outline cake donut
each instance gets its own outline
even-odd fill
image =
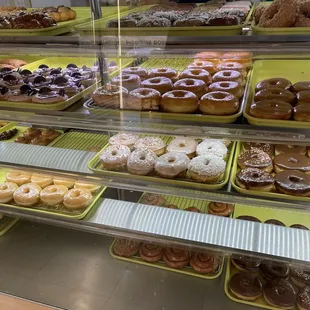
[[[6,174],[6,180],[9,182],[17,184],[19,186],[23,185],[31,182],[31,174],[27,172],[24,172],[14,171]]]
[[[18,189],[15,190],[13,194],[13,198],[15,203],[21,206],[29,207],[33,206],[39,202],[40,198],[41,187],[39,185],[31,183],[21,185]]]
[[[151,69],[148,74],[149,78],[158,77],[164,77],[168,78],[173,81],[176,79],[178,74],[176,70],[169,68],[154,68],[156,69]]]
[[[206,253],[193,253],[190,260],[190,266],[197,272],[201,274],[207,274],[216,272],[218,269],[221,261],[219,257],[215,255],[211,255]]]
[[[141,82],[141,87],[144,88],[149,88],[154,89],[158,91],[162,94],[163,94],[172,90],[173,88],[173,84],[172,82],[169,78],[165,77],[154,77],[145,80]]]
[[[228,150],[224,143],[222,141],[211,139],[206,139],[203,141],[197,146],[196,151],[196,152],[198,156],[208,154],[213,154],[222,158],[225,159],[227,155]]]
[[[293,104],[296,98],[294,94],[288,90],[279,88],[271,88],[267,89],[264,89],[259,91],[255,94],[254,99],[255,102],[259,101],[272,100],[278,100],[287,102],[291,104]]]
[[[225,82],[230,81],[239,83],[242,86],[246,85],[245,84],[244,78],[240,72],[235,70],[222,70],[224,71],[220,71],[214,74],[212,78],[213,82],[219,82],[223,81]]]
[[[161,96],[160,92],[154,89],[148,88],[137,88],[129,93],[128,99],[124,105],[124,109],[143,111],[148,110],[146,111],[152,110],[158,111],[161,98]]]
[[[129,173],[137,175],[146,175],[153,171],[155,163],[157,159],[157,158],[156,154],[152,151],[145,149],[137,149],[130,154],[128,158],[127,165],[127,169]]]
[[[307,156],[293,153],[283,153],[274,157],[274,169],[276,173],[278,173],[285,170],[296,170],[310,174],[310,160]]]
[[[138,253],[140,245],[140,242],[132,240],[124,239],[116,239],[113,248],[113,252],[117,255],[123,257],[129,257],[127,258],[134,256]]]
[[[13,195],[15,191],[18,187],[19,186],[15,183],[11,182],[5,182],[1,184],[0,185],[0,203],[6,203],[10,202],[13,198]]]
[[[134,75],[132,74],[139,76],[141,80],[142,80],[146,79],[148,75],[148,71],[144,68],[140,67],[130,67],[122,69],[122,73],[126,75]]]
[[[291,268],[290,271],[290,278],[293,284],[300,288],[302,288],[306,286],[306,285],[310,285],[310,272],[301,270],[302,269],[296,268]]]
[[[257,92],[264,89],[277,88],[284,89],[288,90],[292,88],[292,85],[290,81],[284,78],[269,78],[271,79],[267,79],[263,80],[257,84],[255,88],[255,92]]]
[[[189,164],[190,160],[187,155],[183,153],[174,152],[170,152],[161,156],[156,160],[155,165],[155,169],[156,173],[162,177],[167,178],[174,178],[179,176],[185,173]]]
[[[291,153],[303,155],[306,155],[307,151],[307,147],[306,146],[290,145],[279,144],[275,145],[275,155],[279,155],[283,153]]]
[[[118,145],[111,145],[105,149],[104,149],[100,155],[100,159],[103,165],[104,169],[111,170],[118,170],[122,169],[126,167],[128,158],[131,152],[129,148],[129,147],[120,144]]]
[[[289,273],[289,269],[287,264],[271,261],[267,261],[269,262],[265,262],[261,263],[259,268],[264,278],[269,281],[275,279],[275,278],[279,278],[288,279]]]
[[[142,259],[143,260],[152,263],[162,260],[163,252],[163,248],[162,246],[150,243],[142,243],[139,250],[139,254]]]
[[[214,215],[228,217],[234,212],[234,206],[233,204],[223,203],[211,201],[208,206],[208,213],[212,215]]]
[[[174,83],[173,89],[176,90],[182,90],[189,91],[195,94],[199,100],[207,91],[207,87],[205,83],[201,80],[194,79],[190,78],[186,78],[184,79],[178,80],[178,81]]]
[[[241,256],[233,255],[231,260],[232,266],[233,264],[236,268],[238,270],[242,272],[257,272],[259,271],[259,267],[261,263],[261,259],[256,257],[246,256]]]
[[[145,137],[138,139],[134,145],[134,148],[137,149],[145,148],[152,151],[158,156],[164,154],[166,148],[166,144],[165,143],[161,138],[157,137]]]
[[[198,147],[198,144],[196,140],[191,138],[183,137],[179,137],[172,140],[167,147],[166,151],[169,153],[170,152],[177,152],[186,154],[189,158],[191,158],[195,156],[197,145]]]
[[[190,260],[190,253],[189,251],[177,248],[167,247],[169,248],[165,248],[163,256],[163,260],[166,264],[168,267],[176,269],[181,269],[188,265],[188,264]]]
[[[239,155],[237,160],[238,164],[238,165],[241,169],[252,168],[258,168],[263,170],[267,172],[271,172],[273,169],[273,163],[271,157],[265,152],[259,149],[253,148],[251,149],[246,151]]]
[[[243,95],[243,88],[239,83],[231,81],[223,81],[219,82],[215,82],[209,85],[209,91],[212,92],[220,91],[227,92],[233,95],[237,98],[240,99]]]
[[[93,198],[93,197],[90,190],[81,188],[75,188],[68,190],[68,191],[64,196],[63,203],[66,208],[71,209],[79,209],[87,207],[91,202]]]
[[[52,185],[45,187],[40,193],[40,197],[41,201],[49,206],[54,206],[62,203],[64,198],[64,195],[68,192],[68,188],[66,186],[62,185]]]
[[[259,101],[251,104],[249,113],[254,117],[258,118],[271,119],[275,119],[286,120],[290,119],[293,111],[293,108],[290,103],[280,100],[267,100],[263,101]]]
[[[130,150],[133,150],[135,144],[139,138],[138,135],[130,133],[118,133],[110,138],[109,140],[109,144],[112,145],[124,145],[130,148]]]
[[[212,75],[217,72],[217,69],[214,63],[210,61],[196,60],[194,62],[187,66],[189,67],[186,68],[191,69],[202,69],[207,71]]]
[[[297,305],[299,310],[309,310],[310,308],[310,286],[305,286],[300,292],[297,298]]]
[[[187,69],[180,73],[179,78],[180,79],[190,78],[195,79],[201,80],[207,85],[208,85],[212,82],[212,78],[210,73],[207,71],[203,69]]]
[[[142,204],[152,205],[157,206],[164,206],[165,204],[165,200],[163,196],[157,194],[147,193],[143,195],[139,202]]]

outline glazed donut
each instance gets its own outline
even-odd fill
[[[33,174],[31,177],[31,183],[37,184],[38,185],[43,189],[48,186],[53,184],[53,180],[51,176],[40,174]]]
[[[247,74],[246,73],[245,69],[243,65],[237,62],[221,62],[223,63],[218,64],[216,68],[217,68],[217,71],[231,70],[240,72],[243,77]]]
[[[244,77],[243,76],[239,71],[231,70],[222,70],[224,71],[220,71],[214,74],[212,78],[213,80],[213,82],[228,82],[226,81],[236,82],[243,86],[245,85]]]
[[[166,148],[166,144],[165,143],[161,138],[157,137],[145,137],[138,139],[134,146],[135,149],[138,149],[145,148],[152,151],[158,156],[164,154]]]
[[[15,173],[14,171],[6,174],[6,180],[9,182],[17,184],[19,186],[23,185],[31,182],[31,174],[27,172],[20,172],[16,171]]]
[[[117,255],[123,257],[130,257],[134,256],[138,253],[140,245],[140,242],[132,240],[124,239],[116,239],[113,248],[113,252]]]
[[[49,206],[55,206],[62,203],[64,198],[64,195],[68,192],[68,188],[66,186],[60,185],[50,185],[43,189],[40,193],[40,198],[42,202]]]
[[[28,207],[33,206],[39,202],[40,198],[40,193],[42,189],[41,189],[39,185],[31,183],[27,183],[29,184],[24,184],[14,191],[13,198],[15,203],[21,206],[23,206]]]
[[[208,206],[208,213],[213,215],[220,216],[229,217],[234,211],[234,205],[232,204],[223,203],[211,201]]]
[[[176,248],[172,248],[168,247],[170,248],[165,248],[163,256],[163,260],[166,264],[168,267],[176,269],[181,269],[188,265],[188,264],[190,260],[190,255],[189,251],[181,249]]]
[[[213,62],[210,61],[196,60],[194,62],[187,66],[189,67],[186,68],[191,69],[202,69],[208,71],[212,76],[217,70]]]
[[[264,11],[259,21],[258,27],[274,28],[291,27],[295,23],[298,12],[298,6],[295,0],[286,0],[284,1],[280,0],[276,0],[268,7]]]
[[[218,270],[221,260],[218,256],[212,255],[205,253],[193,253],[191,257],[190,262],[190,266],[197,272],[201,274],[205,274],[214,273]]]
[[[259,91],[255,94],[254,99],[255,102],[259,101],[274,100],[278,100],[287,102],[291,104],[294,103],[294,102],[296,98],[294,94],[287,90],[279,88],[272,88],[268,89],[264,89],[260,91]]]
[[[149,193],[145,193],[141,198],[139,202],[142,204],[152,205],[157,206],[164,206],[165,204],[165,198],[163,196],[155,194]]]
[[[139,250],[139,254],[142,259],[143,260],[152,263],[162,260],[163,252],[163,248],[162,246],[149,243],[142,243]]]
[[[136,134],[128,133],[118,133],[110,138],[109,140],[109,144],[112,145],[124,145],[130,148],[130,150],[133,150],[134,146],[134,145],[139,138]]]
[[[287,264],[271,261],[266,261],[268,262],[261,263],[259,267],[260,271],[264,278],[268,281],[272,280],[276,278],[280,278],[287,279],[289,275],[289,269]]]
[[[201,52],[196,54],[195,57],[197,59],[205,61],[214,62],[212,63],[217,64],[222,56],[224,54],[221,52],[205,51],[206,52]]]
[[[309,104],[310,102],[310,90],[304,90],[302,91],[301,91],[296,94],[297,102],[298,106],[300,104]]]
[[[310,1],[304,1],[300,3],[298,3],[299,9],[298,13],[294,26],[297,27],[309,27],[310,25],[309,13],[310,11]]]
[[[239,83],[230,81],[223,81],[221,82],[216,82],[212,83],[209,87],[209,91],[212,92],[216,92],[220,91],[223,92],[227,92],[233,95],[237,98],[240,99],[243,95],[243,88]]]
[[[173,85],[172,81],[168,78],[164,77],[153,77],[155,78],[150,78],[141,82],[141,87],[144,88],[149,88],[154,89],[158,91],[162,94],[163,94],[172,90],[173,86]]]
[[[305,230],[309,230],[306,226],[298,224],[294,224],[290,226],[290,228],[301,229]]]
[[[127,146],[123,145],[111,145],[104,149],[100,155],[100,159],[103,165],[104,169],[111,170],[120,170],[126,167],[127,161],[129,156],[131,152],[129,148]]]
[[[124,109],[133,110],[143,111],[148,110],[146,111],[153,110],[158,110],[160,102],[161,96],[160,92],[154,89],[148,88],[137,88],[129,93],[128,99],[126,103],[124,105]]]
[[[264,101],[261,101],[254,103],[251,104],[249,113],[254,117],[258,118],[271,119],[275,119],[286,120],[290,119],[292,114],[293,108],[290,103],[284,101],[278,100],[268,100]]]
[[[279,155],[283,153],[292,153],[296,154],[306,155],[307,149],[307,147],[306,146],[290,145],[291,144],[285,145],[281,144],[277,144],[276,146],[275,144],[275,155]]]
[[[252,65],[253,54],[250,52],[241,51],[239,52],[227,52],[221,57],[221,61],[224,62],[236,62],[244,65],[244,67],[251,67]]]
[[[93,183],[86,183],[83,181],[76,181],[74,187],[75,189],[79,189],[84,190],[84,189],[90,191],[92,194],[98,191],[101,187],[99,184]]]
[[[187,69],[180,73],[179,78],[179,79],[183,79],[188,78],[196,79],[204,81],[206,85],[208,85],[212,82],[212,78],[209,72],[203,69]]]
[[[310,196],[310,177],[309,175],[297,170],[285,170],[287,171],[282,171],[276,174],[275,177],[275,186],[278,192],[289,195],[308,197]]]
[[[307,156],[299,154],[291,153],[283,153],[274,157],[274,169],[276,173],[278,173],[285,170],[296,170],[310,174],[310,160]]]
[[[156,173],[162,177],[167,178],[173,178],[177,177],[186,172],[188,165],[190,160],[186,154],[182,153],[175,152],[171,152],[163,155],[158,158],[155,163],[155,169]]]
[[[194,206],[190,206],[192,207],[188,207],[183,210],[185,211],[197,213],[201,213],[201,210]]]
[[[295,268],[291,268],[290,271],[290,278],[294,285],[295,284],[297,287],[302,288],[306,286],[306,285],[310,285],[310,272],[308,271],[304,271],[300,269]]]
[[[67,187],[68,189],[73,188],[74,185],[76,180],[75,179],[65,178],[53,178],[53,181],[54,185],[58,186],[62,185]]]
[[[176,90],[183,90],[188,91],[194,93],[197,97],[199,100],[207,91],[207,87],[205,83],[201,80],[189,78],[185,78],[187,79],[181,79],[174,83],[173,89]]]
[[[189,91],[181,90],[175,90],[168,92],[163,95],[160,104],[160,106],[163,111],[173,113],[193,113],[197,111],[198,107],[199,100],[195,94]]]
[[[270,192],[274,190],[274,177],[269,173],[257,168],[247,168],[241,170],[237,172],[236,177],[236,184],[241,188],[257,191],[265,191]]]
[[[292,85],[290,81],[284,78],[269,78],[271,79],[266,79],[258,83],[255,88],[255,92],[257,92],[264,89],[277,88],[289,90],[291,89]]]
[[[261,150],[267,153],[270,157],[274,157],[275,151],[275,146],[271,144],[267,143],[260,143],[246,142],[242,144],[243,150],[247,151],[248,150],[253,149],[251,148],[256,148]]]
[[[238,165],[241,169],[252,168],[258,168],[263,170],[267,172],[272,172],[273,168],[273,163],[271,157],[265,152],[259,149],[254,148],[250,148],[252,149],[246,151],[239,155],[237,160],[238,164]]]
[[[298,82],[293,85],[293,91],[296,93],[298,93],[302,91],[309,91],[310,89],[310,81],[300,81],[302,82]]]
[[[173,81],[177,79],[177,76],[178,74],[176,70],[169,68],[155,68],[150,70],[148,76],[150,77],[148,78],[159,77],[164,77],[168,78]]]
[[[41,130],[37,128],[29,127],[31,128],[28,128],[25,132],[24,130],[23,136],[28,139],[31,140],[41,135]]]
[[[219,140],[210,139],[206,139],[198,145],[196,149],[196,152],[198,156],[208,154],[213,154],[222,158],[226,158],[227,152],[228,152],[227,148],[223,142]]]
[[[122,74],[112,79],[111,82],[112,84],[117,86],[126,88],[129,91],[131,91],[135,89],[140,87],[141,80],[139,76],[134,74]]]
[[[155,163],[157,159],[157,158],[156,154],[152,151],[145,149],[137,149],[130,154],[128,158],[127,165],[127,169],[129,173],[136,175],[146,175],[153,171]]]
[[[188,166],[188,173],[191,178],[199,182],[207,183],[212,182],[217,182],[221,180],[226,168],[226,162],[221,158],[215,155],[211,154],[206,154],[193,158],[190,162]]]
[[[128,75],[138,75],[142,81],[143,80],[146,79],[148,75],[148,71],[144,68],[140,67],[127,67],[129,68],[124,68],[122,71],[123,74]]]
[[[172,140],[167,147],[167,152],[177,152],[186,154],[189,158],[191,158],[195,156],[196,149],[198,144],[197,141],[191,138],[183,137],[179,137]]]
[[[213,115],[230,115],[234,114],[238,111],[239,107],[239,103],[238,98],[237,98],[233,95],[227,92],[223,92],[217,91],[219,92],[211,92],[206,94],[201,98],[199,106],[199,110],[204,114]]]
[[[0,185],[0,203],[6,203],[10,202],[13,198],[13,195],[15,191],[18,187],[19,186],[15,183],[9,182],[5,182],[1,184]]]
[[[305,104],[300,104],[295,107],[294,108],[293,112],[293,117],[295,121],[308,122],[310,122],[310,109],[309,105]]]
[[[297,299],[297,305],[299,310],[306,310],[310,309],[310,286],[307,286],[300,290],[300,292]]]
[[[63,203],[66,208],[74,210],[84,208],[88,206],[91,202],[93,197],[91,193],[88,189],[76,188],[72,189],[70,189],[64,196]]]
[[[286,225],[280,221],[275,219],[271,219],[267,220],[263,223],[273,225],[286,227]]]
[[[261,259],[256,257],[246,256],[239,256],[233,255],[231,261],[232,265],[238,270],[243,272],[246,271],[254,272],[258,272],[259,267],[261,262]]]

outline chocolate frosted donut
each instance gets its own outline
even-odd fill
[[[168,267],[177,269],[181,269],[188,265],[188,264],[190,260],[190,255],[189,251],[181,249],[175,248],[166,248],[163,255],[163,261],[166,263]]]
[[[262,274],[267,281],[272,280],[276,278],[282,278],[287,279],[289,274],[289,269],[287,265],[283,263],[282,263],[270,261],[262,263],[261,263],[260,267],[259,267]]]
[[[309,230],[306,226],[298,224],[294,224],[289,227],[291,228],[300,229],[305,230]]]
[[[246,151],[239,155],[237,160],[238,164],[238,165],[241,169],[252,168],[258,168],[263,170],[267,172],[271,172],[273,169],[272,160],[270,156],[265,152],[259,149],[253,148],[249,149],[251,150]]]
[[[296,98],[294,94],[287,90],[279,88],[271,88],[269,89],[265,89],[258,91],[255,95],[254,100],[255,102],[259,101],[270,100],[278,100],[285,101],[292,104],[295,100],[295,98]]]
[[[277,144],[276,146],[275,144],[275,154],[278,155],[284,153],[292,153],[304,155],[306,154],[307,148],[306,146],[290,145]]]
[[[274,177],[269,173],[257,168],[249,168],[245,169],[239,170],[236,176],[236,183],[239,187],[248,189],[252,190],[265,191],[272,191],[274,188]]]
[[[304,271],[300,269],[292,268],[290,271],[290,279],[292,280],[293,284],[297,285],[299,287],[305,287],[306,285],[310,285],[310,272],[308,271]]]
[[[255,274],[247,272],[243,272],[241,273],[237,273],[232,276],[229,281],[228,286],[233,295],[240,299],[249,301],[253,301],[257,299],[262,295],[263,289],[263,285],[261,281]]]
[[[249,150],[253,148],[256,148],[261,150],[265,152],[270,156],[273,157],[274,155],[275,148],[274,145],[266,143],[257,143],[247,142],[242,144],[244,150]]]
[[[274,219],[269,219],[267,220],[263,223],[268,224],[279,226],[284,226],[285,228],[285,224],[278,220]]]
[[[284,78],[269,78],[271,79],[266,79],[258,83],[255,88],[255,92],[257,92],[264,89],[276,88],[285,89],[287,90],[291,88],[292,85],[290,81]]]
[[[131,91],[135,89],[140,87],[140,84],[141,80],[139,76],[134,74],[122,74],[112,79],[111,83],[114,85],[115,85],[126,88],[129,91]]]
[[[274,161],[274,168],[276,173],[287,170],[296,170],[310,174],[310,160],[307,156],[298,154],[286,153],[285,153],[275,156]]]
[[[199,100],[207,91],[207,87],[205,83],[201,80],[194,79],[190,78],[185,78],[187,79],[182,79],[177,81],[174,85],[173,89],[176,90],[184,90],[189,91],[195,94],[198,98]]]
[[[240,220],[244,220],[248,221],[261,223],[262,222],[258,219],[256,217],[243,215],[244,216],[239,216],[236,218]]]
[[[310,89],[308,90],[306,90],[298,92],[296,96],[297,98],[297,104],[309,104],[310,102]]]
[[[258,118],[271,119],[279,119],[286,120],[290,119],[292,114],[293,108],[290,103],[284,101],[278,100],[266,100],[264,101],[259,101],[251,104],[249,113],[254,117]]]
[[[294,111],[293,117],[295,121],[306,122],[310,122],[310,105],[306,104],[298,104],[298,105],[294,107]]]
[[[231,261],[234,266],[240,271],[245,271],[258,272],[260,264],[261,264],[261,259],[256,257],[242,256],[235,256],[234,254]]]
[[[144,68],[140,67],[127,67],[129,68],[124,68],[122,71],[123,74],[130,75],[132,74],[137,75],[139,76],[141,80],[142,80],[146,79],[148,75],[148,71]]]
[[[310,90],[310,81],[300,81],[302,82],[298,82],[293,85],[293,91],[297,93],[302,91],[306,91]]]
[[[309,310],[310,308],[310,286],[305,286],[300,292],[297,299],[297,304],[299,309],[302,310]]]
[[[148,74],[149,78],[158,77],[165,77],[170,79],[171,80],[176,79],[178,74],[176,70],[169,68],[154,68],[156,69],[151,69]]]
[[[158,91],[162,94],[163,94],[172,90],[173,86],[173,84],[171,80],[169,78],[165,77],[154,77],[145,80],[141,82],[141,87],[144,88],[149,88],[154,89]]]
[[[213,273],[217,271],[219,267],[221,261],[219,257],[214,255],[212,255],[205,253],[193,253],[192,256],[190,260],[190,264],[193,269],[197,272],[201,274],[204,274]]]
[[[153,263],[156,262],[160,261],[162,259],[163,251],[163,247],[159,245],[148,243],[144,243],[140,246],[139,253],[140,257],[145,261]]]

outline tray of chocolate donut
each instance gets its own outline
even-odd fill
[[[279,144],[275,145],[263,143],[246,143],[238,142],[233,162],[231,173],[231,183],[235,190],[241,193],[248,195],[260,196],[274,198],[306,201],[310,201],[310,161],[308,148],[306,146],[286,145]]]
[[[91,99],[85,103],[84,107],[95,113],[102,111],[105,115],[118,116],[124,119],[142,118],[161,119],[167,119],[187,121],[233,123],[242,113],[244,102],[244,90],[248,73],[252,64],[252,53],[242,53],[213,53],[215,58],[202,60],[209,55],[201,53],[198,57],[202,58],[192,59],[178,57],[171,59],[149,59],[138,67],[129,67],[122,69],[121,75],[112,78],[110,83],[99,88],[93,93]]]
[[[282,59],[280,60],[259,60],[254,62],[252,72],[250,73],[249,84],[245,93],[245,104],[244,115],[250,124],[258,126],[271,126],[293,128],[305,128],[309,129],[310,125],[310,61],[302,60],[288,60]]]
[[[291,267],[287,264],[271,260],[262,259],[252,256],[232,255],[227,264],[224,289],[227,296],[234,301],[245,304],[262,308],[275,310],[280,309],[309,309],[310,303],[310,273],[307,271]],[[234,219],[244,220],[273,225],[308,230],[310,221],[309,214],[298,210],[277,210],[269,208],[235,205]]]
[[[25,208],[35,213],[46,214],[51,214],[62,217],[73,219],[83,219],[91,209],[97,207],[96,203],[106,188],[94,183],[68,178],[64,178],[18,170],[14,170],[8,171],[0,170],[0,204],[13,209],[20,208]]]

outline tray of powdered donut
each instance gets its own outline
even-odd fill
[[[309,34],[310,20],[310,0],[275,0],[273,3],[265,2],[260,3],[254,10],[254,16],[252,24],[252,30],[254,34],[263,35],[292,35]]]
[[[249,85],[245,94],[246,100],[244,114],[250,124],[260,126],[272,126],[292,128],[310,128],[310,61],[306,60],[260,60],[254,62],[253,69],[250,75]]]
[[[149,59],[139,67],[128,67],[122,70],[121,74],[111,79],[110,83],[97,89],[92,95],[91,99],[83,105],[93,113],[102,111],[106,115],[115,115],[125,119],[139,118],[168,119],[187,121],[233,123],[242,113],[244,103],[243,96],[248,73],[252,66],[252,54],[245,52],[222,53],[218,52],[204,52],[196,55],[194,59],[183,58],[163,59]]]
[[[310,275],[309,271],[304,270],[292,267],[284,263],[251,256],[234,255],[228,260],[225,281],[225,292],[228,297],[236,302],[272,310],[283,309],[310,309]],[[270,225],[270,233],[273,225],[288,227],[295,229],[309,230],[309,223],[310,219],[309,214],[297,211],[278,210],[260,207],[241,206],[237,205],[235,207],[234,218],[260,223],[264,223]]]
[[[47,214],[51,214],[63,217],[75,219],[83,219],[91,209],[95,206],[97,201],[106,188],[97,184],[69,178],[62,178],[36,173],[32,173],[25,171],[13,170],[11,171],[0,171],[0,204],[12,208],[27,208],[27,210],[31,210],[35,213]]]
[[[97,173],[101,173],[111,177],[115,176],[138,180],[142,182],[154,182],[164,184],[171,184],[208,189],[220,189],[228,182],[230,169],[235,146],[235,144],[229,141],[208,139],[202,140],[198,140],[188,137],[157,136],[144,134],[138,135],[131,133],[119,133],[109,138],[109,143],[88,164],[90,170]]]

